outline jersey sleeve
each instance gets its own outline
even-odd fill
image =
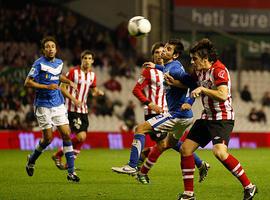
[[[225,85],[229,84],[228,83],[229,77],[227,70],[225,68],[217,67],[219,68],[215,68],[213,74],[214,78],[214,82],[216,86]]]
[[[163,72],[164,66],[156,64],[155,67],[156,69]]]
[[[143,91],[143,90],[147,85],[151,84],[150,75],[150,69],[147,69],[147,68],[143,70],[134,88],[133,89],[133,94],[141,103],[146,104],[150,102],[150,101],[145,95]]]
[[[29,72],[28,75],[28,77],[36,78],[40,72],[41,68],[39,63],[35,62],[32,66],[32,67]]]

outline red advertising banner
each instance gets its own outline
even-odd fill
[[[133,138],[133,133],[102,132],[88,132],[86,141],[82,148],[86,149],[97,148],[121,149],[126,148],[130,148]],[[0,131],[0,149],[14,149],[29,150],[33,150],[38,142],[41,136],[41,132],[34,132],[12,131]],[[232,133],[229,148],[251,148],[266,147],[270,147],[270,133],[244,133]],[[57,132],[55,132],[54,137],[48,149],[53,149],[58,148],[62,146],[62,140]],[[147,135],[146,146],[151,146],[155,144]],[[209,143],[206,148],[211,148],[212,144]]]

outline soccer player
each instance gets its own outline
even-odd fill
[[[86,50],[81,53],[81,65],[70,69],[66,75],[68,79],[75,83],[78,91],[71,87],[66,84],[61,83],[61,90],[66,98],[66,106],[68,110],[68,117],[71,129],[76,135],[76,136],[72,138],[72,143],[74,151],[74,155],[77,156],[80,152],[81,148],[83,144],[86,139],[88,126],[89,126],[88,115],[88,111],[87,102],[89,91],[91,92],[93,96],[97,96],[104,95],[104,92],[96,87],[96,76],[92,69],[92,65],[94,62],[94,53],[89,50]],[[55,165],[60,169],[64,169],[68,166],[62,164],[61,159],[64,153],[62,149],[60,149],[51,157],[55,161]]]
[[[147,120],[160,114],[160,113],[167,112],[167,105],[165,97],[165,92],[163,84],[164,80],[162,71],[152,68],[147,67],[143,69],[142,73],[133,90],[133,95],[139,99],[144,105],[145,120]],[[163,152],[171,147],[167,145],[164,138],[165,134],[161,135],[164,137],[154,137],[158,135],[150,134],[152,140],[156,141],[158,143],[156,145],[143,149],[140,159],[138,163],[138,169],[140,170],[137,175],[137,180],[144,184],[148,184],[150,180],[148,176],[149,171],[153,166],[156,162],[159,157]],[[164,48],[164,44],[160,42],[156,42],[152,47],[151,53],[153,62],[158,65],[163,65],[163,60],[161,56],[162,52]],[[203,161],[196,155],[194,155],[195,163],[199,170],[200,178],[200,183],[206,176],[209,168],[209,164]],[[182,143],[183,142],[179,142],[179,144],[173,148],[179,152],[179,148]]]
[[[79,182],[79,178],[74,171],[74,156],[72,144],[70,138],[70,129],[67,117],[67,111],[64,105],[64,98],[58,86],[59,82],[64,82],[75,88],[74,83],[61,74],[63,66],[62,60],[55,57],[57,50],[57,44],[55,38],[48,36],[42,39],[41,44],[41,48],[43,56],[36,60],[33,65],[25,81],[25,86],[35,88],[36,90],[36,95],[34,103],[35,107],[35,113],[38,122],[43,134],[38,144],[32,154],[27,157],[26,171],[29,176],[33,176],[35,163],[38,158],[50,143],[53,137],[52,126],[56,125],[62,137],[64,153],[68,164],[68,172],[67,179],[75,182]]]
[[[199,146],[204,147],[212,140],[213,146],[213,153],[216,157],[241,183],[244,189],[244,200],[249,200],[253,198],[257,192],[257,186],[251,183],[240,163],[235,157],[228,153],[228,145],[230,137],[234,124],[234,112],[232,106],[231,85],[231,81],[229,73],[226,67],[218,60],[215,48],[210,40],[206,39],[201,39],[190,51],[191,61],[195,68],[196,76],[196,81],[199,86],[191,92],[191,96],[194,98],[201,96],[202,102],[204,109],[202,113],[201,119],[196,120],[181,147],[181,164],[184,186],[184,190],[183,194],[179,194],[178,200],[195,200],[193,183],[195,166],[194,163],[193,153]]]
[[[130,154],[130,158],[128,164],[121,167],[112,167],[112,171],[125,174],[135,174],[137,171],[137,166],[140,155],[144,147],[145,139],[145,134],[148,133],[158,136],[161,135],[161,137],[168,134],[168,137],[165,137],[166,146],[174,147],[177,143],[182,134],[185,130],[192,122],[193,118],[193,114],[191,110],[184,108],[187,102],[186,93],[187,95],[187,89],[183,89],[173,86],[165,85],[166,94],[166,98],[168,106],[168,112],[151,118],[148,120],[138,125],[135,130],[134,139],[132,145]],[[182,65],[177,59],[181,54],[184,48],[180,40],[169,40],[166,44],[162,53],[162,57],[164,62],[164,67],[160,65],[156,65],[150,62],[145,64],[152,68],[156,68],[160,70],[164,73],[168,73],[176,79],[181,79],[185,73],[184,69]]]

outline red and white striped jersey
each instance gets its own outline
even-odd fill
[[[196,73],[197,77],[198,85],[210,89],[216,89],[218,86],[223,85],[227,85],[228,87],[228,96],[225,102],[220,102],[211,98],[208,96],[204,94],[201,95],[202,99],[202,103],[204,108],[201,118],[203,119],[212,120],[234,120],[234,112],[232,106],[231,85],[231,81],[230,77],[229,72],[225,66],[218,60],[211,66],[211,67],[208,71],[204,72],[205,71],[197,71]]]
[[[165,92],[163,84],[164,79],[163,74],[164,73],[156,69],[149,68],[145,68],[142,72],[140,77],[137,82],[133,90],[133,94],[143,103],[148,102],[146,101],[153,102],[160,107],[165,111],[167,111],[167,105],[165,97]],[[144,106],[145,115],[153,114],[157,114],[153,110],[149,109],[147,105]]]
[[[81,70],[79,66],[76,67],[72,68],[71,68],[67,74],[66,73],[67,78],[74,82],[77,86],[77,91],[73,88],[69,86],[68,87],[68,92],[78,100],[82,101],[82,106],[80,107],[75,106],[73,102],[68,98],[66,98],[66,104],[68,111],[72,112],[83,113],[88,113],[87,100],[90,88],[95,88],[96,86],[96,76],[94,72],[90,71],[86,73]]]

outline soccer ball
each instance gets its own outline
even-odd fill
[[[131,36],[142,36],[150,32],[151,28],[151,22],[150,24],[149,20],[142,16],[135,16],[129,20],[128,27],[128,31]]]

